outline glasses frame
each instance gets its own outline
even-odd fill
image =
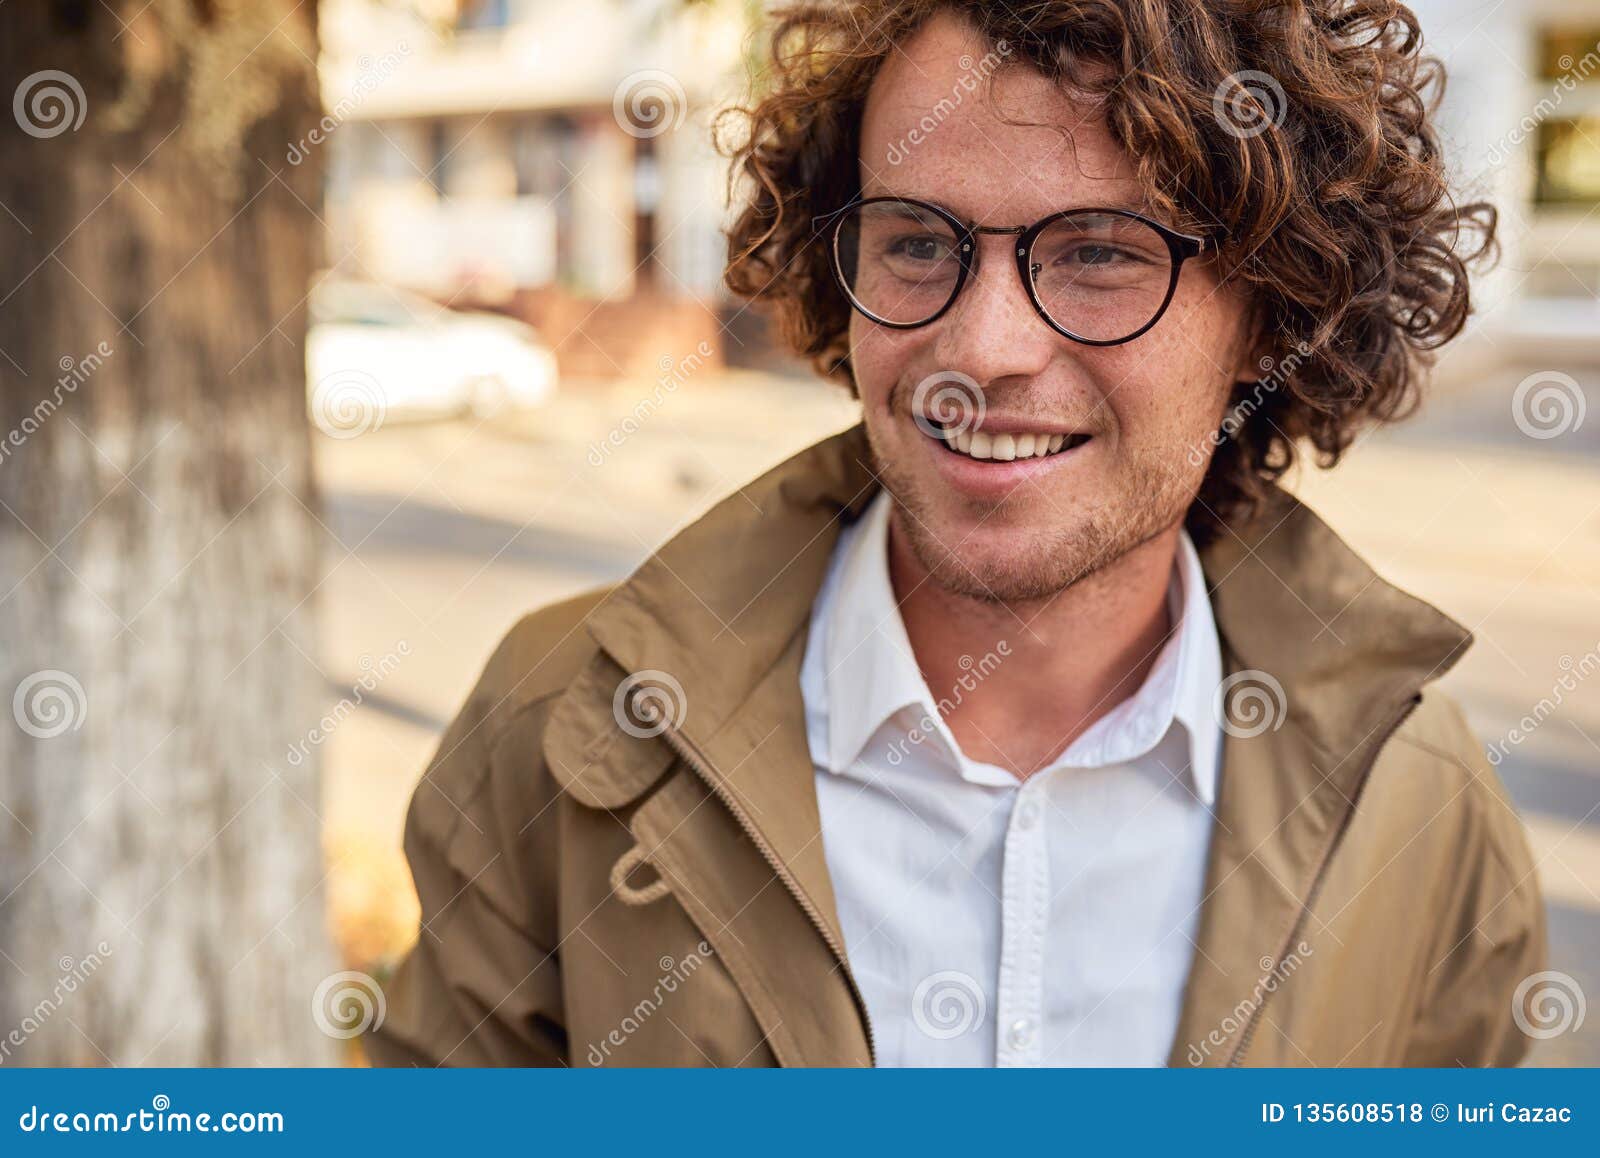
[[[1015,255],[1016,270],[1037,314],[1056,332],[1074,342],[1103,348],[1127,343],[1145,334],[1158,323],[1172,301],[1184,262],[1209,251],[1215,253],[1218,240],[1181,233],[1133,210],[1109,207],[1079,207],[1056,212],[1030,225],[1010,227],[971,226],[943,207],[914,198],[887,196],[858,198],[832,212],[813,217],[813,233],[820,239],[825,233],[833,279],[852,307],[873,322],[891,329],[910,330],[933,324],[955,304],[977,265],[977,237],[986,234],[1017,236]],[[1115,216],[1139,222],[1153,229],[1166,243],[1171,261],[1169,283],[1159,307],[1144,325],[1124,337],[1109,340],[1089,338],[1073,332],[1051,317],[1041,301],[1032,274],[1032,246],[1047,228],[1065,218],[1090,214]],[[907,204],[931,212],[953,229],[959,242],[960,271],[954,288],[945,304],[931,316],[915,323],[893,322],[876,315],[855,297],[845,278],[839,251],[839,238],[846,216],[860,208],[875,203]]]

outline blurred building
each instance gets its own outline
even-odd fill
[[[455,304],[488,305],[522,315],[545,331],[566,373],[578,376],[637,372],[715,335],[724,247],[725,169],[710,145],[710,113],[738,91],[747,18],[743,2],[503,0],[413,0],[405,4],[357,0],[326,0],[323,16],[325,143],[303,142],[300,149],[326,148],[329,265],[344,275],[399,284]]]
[[[323,8],[325,132],[289,152],[327,149],[329,263],[346,275],[393,282],[457,304],[488,305],[519,314],[545,331],[568,376],[632,374],[704,340],[741,361],[759,359],[760,330],[753,315],[728,308],[718,285],[724,255],[725,167],[710,145],[710,116],[743,88],[745,39],[763,9],[759,0],[325,0]],[[1481,375],[1488,361],[1600,360],[1600,0],[1413,0],[1430,50],[1444,57],[1451,75],[1440,119],[1463,196],[1492,198],[1502,211],[1502,262],[1480,285],[1473,332],[1450,350],[1442,375]],[[724,332],[717,311],[741,323]]]
[[[1451,357],[1457,373],[1481,374],[1490,362],[1600,362],[1600,88],[1600,0],[1413,0],[1429,47],[1446,61],[1450,73],[1442,115],[1448,151],[1464,195],[1490,197],[1502,210],[1503,257],[1498,270],[1483,281],[1476,332]]]

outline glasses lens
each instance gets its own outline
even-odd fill
[[[915,325],[931,319],[948,304],[956,292],[961,276],[960,241],[949,223],[928,208],[911,202],[883,201],[859,205],[844,216],[835,239],[834,256],[840,279],[857,306],[872,317],[892,324]]]
[[[1172,255],[1163,236],[1144,222],[1115,214],[1085,213],[1058,218],[1038,236],[1030,256],[1030,273],[1039,301],[1055,324],[1076,335],[1094,341],[1119,341],[1139,331],[1159,314],[1171,283]]]

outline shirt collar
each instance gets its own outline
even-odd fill
[[[827,714],[827,766],[836,773],[850,768],[886,721],[906,707],[919,708],[924,730],[929,724],[965,778],[990,785],[1014,780],[964,758],[934,706],[935,701],[917,666],[891,586],[888,567],[889,495],[882,491],[839,542],[837,568],[827,594],[825,647]],[[1168,603],[1176,623],[1140,689],[1079,736],[1048,768],[1104,766],[1140,758],[1162,741],[1175,723],[1182,725],[1194,793],[1209,808],[1215,800],[1221,732],[1211,705],[1222,675],[1220,649],[1206,584],[1196,550],[1187,533],[1181,530]]]

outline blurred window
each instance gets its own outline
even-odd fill
[[[1548,28],[1541,31],[1538,38],[1538,77],[1547,80],[1556,80],[1569,75],[1577,83],[1600,83],[1600,25],[1580,28]]]
[[[1540,124],[1537,143],[1537,177],[1535,200],[1538,205],[1584,206],[1600,204],[1600,114],[1551,121]]]
[[[509,0],[467,0],[461,7],[456,24],[459,29],[488,29],[503,28],[509,23],[510,9]]]
[[[1548,105],[1542,109],[1535,139],[1535,169],[1534,202],[1538,207],[1585,208],[1600,205],[1600,25],[1543,28],[1537,33],[1538,86]]]

